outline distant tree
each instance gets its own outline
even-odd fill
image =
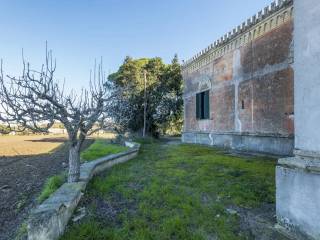
[[[121,97],[122,101],[127,103],[128,108],[126,116],[130,116],[129,118],[127,127],[134,132],[141,131],[143,126],[144,88],[144,71],[147,72],[147,92],[146,96],[147,114],[147,132],[150,134],[155,134],[158,132],[164,132],[169,123],[177,125],[177,129],[181,129],[181,120],[179,123],[178,119],[181,119],[182,109],[182,79],[180,65],[176,55],[169,65],[164,64],[160,58],[154,58],[148,59],[144,58],[135,60],[127,56],[117,72],[109,75],[108,79],[117,87],[126,88]],[[121,122],[121,116],[119,120]]]
[[[5,124],[0,124],[0,134],[9,134],[10,132],[10,127],[9,127]],[[1,119],[1,115],[0,117]]]
[[[70,144],[69,151],[69,163],[68,182],[75,182],[79,180],[80,170],[80,149],[86,137],[103,128],[111,128],[112,122],[108,112],[112,107],[113,101],[117,93],[112,87],[110,83],[106,81],[102,68],[102,64],[95,65],[93,72],[90,76],[90,86],[89,90],[83,89],[79,95],[73,91],[66,93],[64,89],[64,84],[62,85],[56,80],[54,76],[56,65],[52,58],[52,51],[46,51],[46,57],[45,62],[39,71],[31,70],[30,65],[23,59],[23,72],[21,77],[4,76],[1,63],[0,88],[0,121],[6,124],[6,128],[12,129],[13,123],[16,131],[23,131],[25,128],[35,132],[47,132],[49,128],[53,125],[55,120],[62,123],[68,134]]]

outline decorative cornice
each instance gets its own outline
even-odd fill
[[[254,15],[245,22],[238,26],[228,33],[198,53],[193,57],[185,62],[182,67],[184,71],[189,70],[194,71],[207,64],[217,58],[222,56],[228,52],[233,50],[238,47],[242,46],[259,37],[263,34],[272,30],[288,20],[292,19],[293,5],[293,0],[278,0],[273,2],[268,6]]]

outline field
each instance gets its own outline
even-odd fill
[[[0,135],[0,157],[24,156],[28,156],[42,154],[46,154],[55,151],[62,143],[66,141],[66,135],[41,135],[19,136],[12,136]],[[110,133],[105,133],[103,134],[97,134],[92,137],[96,138],[100,138],[107,139],[114,138],[116,134]]]
[[[66,169],[68,160],[68,150],[65,136],[46,135],[40,135],[36,136],[0,136],[0,226],[0,240],[13,239],[16,231],[26,218],[29,210],[37,204],[37,199],[46,180],[52,176],[60,173]],[[93,140],[87,140],[82,148],[85,148],[91,144]]]
[[[0,136],[0,156],[19,156],[34,155],[47,153],[52,151],[61,145],[65,141],[66,137],[62,135],[33,135],[31,136]]]

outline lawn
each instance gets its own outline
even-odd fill
[[[109,141],[105,139],[97,139],[90,147],[81,153],[81,158],[82,162],[90,161],[95,160],[99,158],[110,154],[114,154],[127,150],[128,148],[124,146],[116,144],[113,144]]]
[[[86,206],[87,214],[80,222],[71,224],[62,238],[70,240],[75,239],[134,239],[138,240],[149,239],[253,239],[251,235],[241,227],[240,216],[232,209],[245,210],[258,209],[266,204],[274,206],[275,186],[274,177],[275,160],[267,158],[232,156],[226,154],[221,150],[208,147],[184,144],[178,145],[155,141],[144,141],[139,154],[136,158],[124,164],[116,166],[93,179],[89,185],[79,207]]]

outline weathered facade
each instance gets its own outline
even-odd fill
[[[292,154],[294,143],[294,104],[293,44],[293,5],[292,0],[287,0],[274,3],[233,30],[185,63],[183,67],[183,74],[185,86],[184,99],[184,123],[183,142],[196,143],[229,147],[241,150],[253,151],[285,155]],[[208,101],[201,99],[201,93],[209,91]]]

